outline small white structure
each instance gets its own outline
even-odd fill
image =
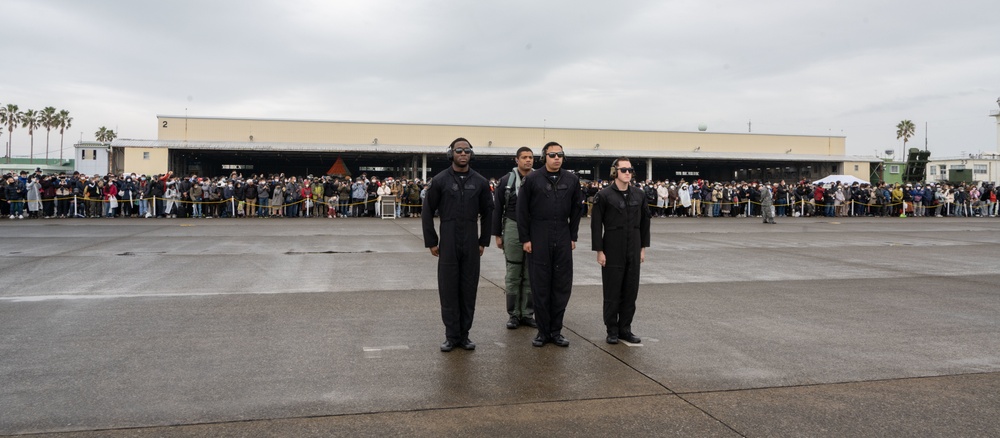
[[[972,180],[980,182],[996,182],[1000,181],[1000,153],[980,153],[978,154],[970,154],[964,157],[945,157],[932,160],[927,163],[927,170],[926,181],[931,182],[943,182],[949,180],[949,171],[966,170],[972,170]]]
[[[96,142],[79,142],[74,145],[75,151],[75,171],[79,172],[86,175],[106,175],[109,171],[110,146]]]

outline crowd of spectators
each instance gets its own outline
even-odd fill
[[[994,183],[948,183],[885,184],[842,183],[816,184],[806,181],[791,184],[781,181],[777,183],[763,182],[712,182],[701,180],[690,182],[681,180],[677,182],[664,181],[640,183],[648,203],[657,217],[761,217],[761,189],[769,190],[772,194],[776,216],[872,217],[877,216],[931,216],[996,217],[998,213],[997,192]],[[600,191],[601,183],[592,183],[587,189],[588,198]]]
[[[364,174],[356,178],[327,176],[252,175],[247,177],[234,173],[226,177],[179,176],[172,173],[148,176],[132,174],[87,176],[76,172],[72,174],[44,175],[38,170],[30,176],[27,172],[5,175],[0,184],[0,213],[12,219],[36,218],[161,217],[179,218],[248,217],[266,218],[324,217],[331,218],[381,216],[381,198],[394,195],[395,215],[401,217],[419,216],[421,201],[425,188],[419,180],[387,178],[384,182]]]
[[[369,177],[366,173],[356,177],[319,176],[253,175],[246,177],[235,172],[226,177],[179,176],[172,172],[162,175],[121,175],[43,174],[39,168],[35,173],[6,174],[0,182],[0,214],[11,219],[37,218],[156,217],[186,218],[241,217],[273,218],[318,217],[334,218],[382,216],[381,200],[392,195],[395,217],[418,217],[427,185],[418,179]],[[771,190],[776,216],[810,217],[933,216],[995,217],[999,214],[996,189],[993,183],[925,184],[814,184],[804,180],[797,183],[684,181],[648,181],[635,183],[642,189],[655,217],[761,217],[761,189]],[[588,201],[608,182],[594,181],[582,185]]]

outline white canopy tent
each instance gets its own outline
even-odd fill
[[[831,175],[826,177],[819,180],[812,182],[815,184],[830,184],[838,182],[839,180],[842,184],[851,185],[855,182],[862,184],[870,184],[870,182],[861,179],[854,176],[848,175]]]

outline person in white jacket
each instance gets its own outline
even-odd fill
[[[666,216],[666,208],[668,204],[669,191],[665,183],[661,182],[657,184],[656,194],[657,192],[657,200],[655,216],[662,217]]]
[[[164,195],[166,202],[164,208],[164,213],[168,214],[170,218],[176,217],[176,208],[178,204],[176,202],[180,197],[178,190],[176,188],[176,184],[174,180],[167,182],[167,188]]]
[[[391,195],[391,189],[388,182],[383,182],[378,188],[376,192],[378,196],[376,202],[376,216],[381,218],[382,214],[382,197]]]
[[[682,206],[683,216],[689,216],[690,212],[688,209],[691,207],[692,203],[690,190],[689,185],[685,183],[680,188],[679,192],[680,202]],[[678,213],[678,216],[682,216],[682,214]]]

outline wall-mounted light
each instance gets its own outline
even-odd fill
[[[254,136],[252,135],[249,136],[249,141],[253,142],[252,141],[254,140]]]
[[[787,149],[785,153],[788,154],[790,154],[792,151],[792,149]]]
[[[692,151],[697,152],[701,150],[701,147],[699,146],[697,147]]]
[[[488,147],[492,147],[493,142],[491,140],[489,141],[488,142]]]
[[[377,145],[378,143],[378,138],[374,138],[372,142],[373,145]]]
[[[594,149],[594,150],[598,150],[600,146],[600,145],[599,143],[595,144]]]

